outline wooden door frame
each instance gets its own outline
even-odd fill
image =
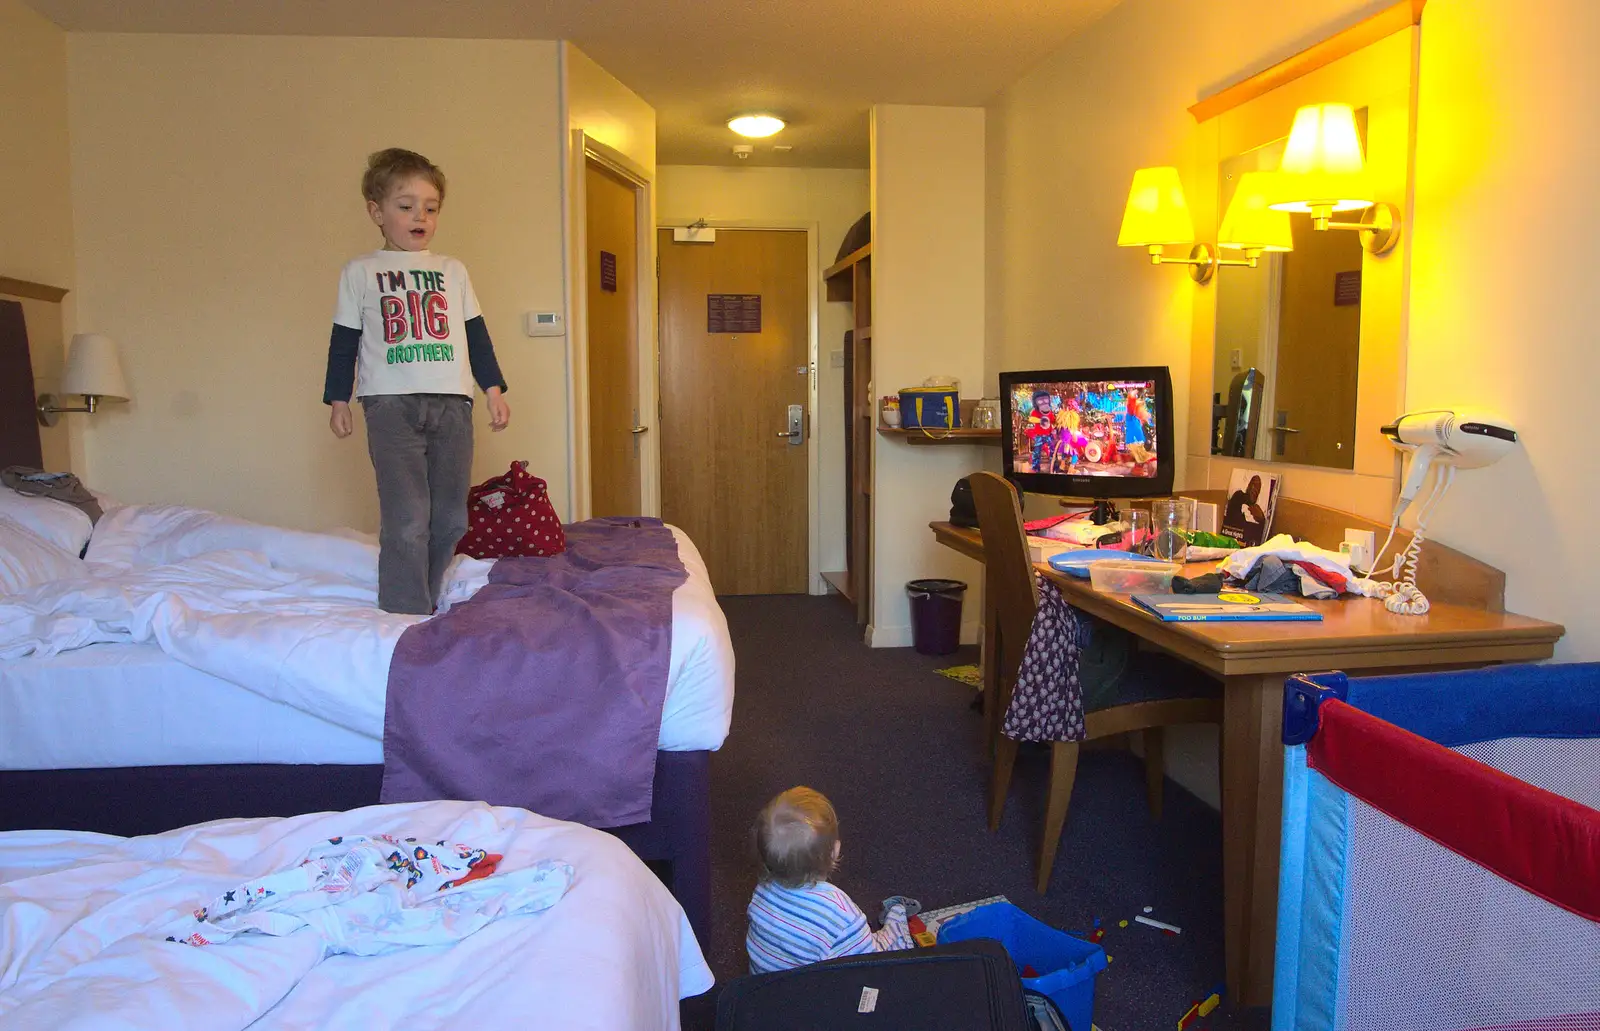
[[[657,229],[671,229],[700,225],[715,229],[742,230],[801,231],[806,232],[807,252],[807,359],[809,370],[806,396],[807,526],[807,576],[808,594],[824,595],[829,589],[821,574],[820,559],[820,477],[819,454],[816,438],[819,374],[820,266],[816,249],[821,227],[816,221],[776,219],[717,219],[694,217],[657,217]]]
[[[588,302],[587,165],[592,162],[631,185],[635,194],[636,247],[635,251],[636,313],[639,380],[637,387],[641,424],[651,427],[642,437],[640,453],[640,515],[659,516],[661,503],[655,271],[654,185],[651,173],[625,155],[590,136],[580,128],[570,131],[568,181],[571,200],[566,213],[570,245],[566,258],[569,289],[567,347],[569,425],[568,458],[569,519],[576,522],[592,515],[592,469],[590,449]]]

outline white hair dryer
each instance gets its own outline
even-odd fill
[[[1380,430],[1397,446],[1413,452],[1408,473],[1400,494],[1396,516],[1403,512],[1420,492],[1434,463],[1455,468],[1475,468],[1490,465],[1505,455],[1518,440],[1517,432],[1506,420],[1475,410],[1431,410],[1404,414]]]
[[[1403,415],[1380,429],[1397,447],[1412,452],[1407,474],[1397,501],[1388,537],[1374,560],[1372,573],[1391,542],[1402,515],[1420,493],[1433,467],[1441,471],[1433,490],[1418,515],[1417,525],[1407,549],[1395,558],[1391,568],[1392,582],[1363,578],[1355,583],[1365,594],[1383,598],[1390,612],[1419,615],[1428,612],[1429,602],[1415,584],[1416,569],[1429,515],[1452,483],[1457,469],[1488,466],[1503,457],[1518,442],[1518,434],[1508,421],[1478,410],[1424,410]]]

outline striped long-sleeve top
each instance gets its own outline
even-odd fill
[[[864,913],[843,890],[825,881],[790,889],[771,881],[758,884],[748,907],[749,928],[746,943],[752,974],[787,969],[836,957],[914,947],[903,907],[894,906],[882,930],[871,933]]]

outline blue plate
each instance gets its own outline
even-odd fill
[[[1049,565],[1056,570],[1075,577],[1087,579],[1090,575],[1089,564],[1095,561],[1111,559],[1141,562],[1161,562],[1162,560],[1135,553],[1104,549],[1088,549],[1058,553],[1049,558]]]

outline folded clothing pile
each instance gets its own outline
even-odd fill
[[[1351,569],[1346,555],[1304,542],[1296,542],[1290,534],[1277,534],[1261,545],[1232,552],[1220,563],[1218,570],[1229,583],[1260,593],[1300,594],[1316,599],[1331,599],[1342,593],[1364,593],[1357,584],[1358,578]]]

